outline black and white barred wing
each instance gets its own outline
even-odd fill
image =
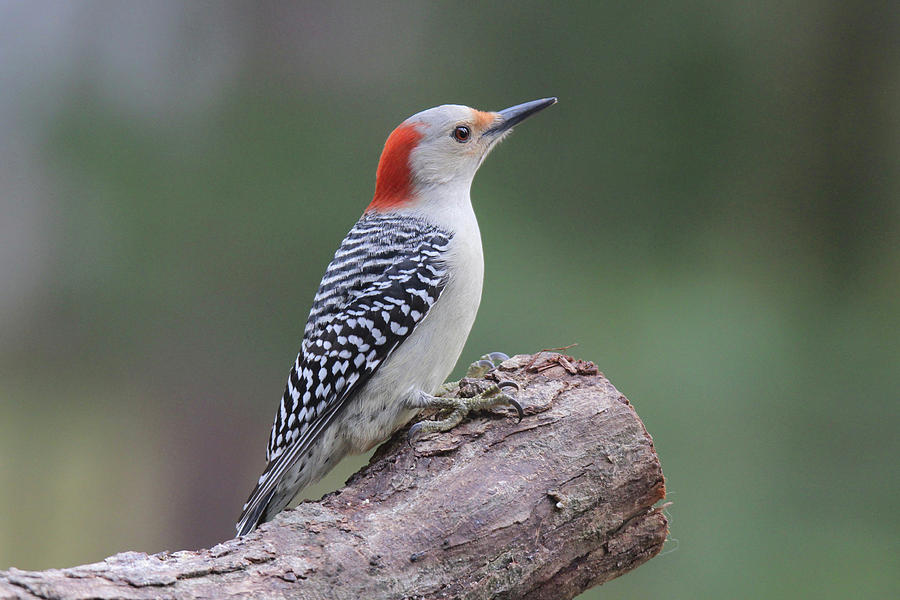
[[[279,483],[290,473],[355,392],[361,388],[397,347],[425,317],[447,283],[447,271],[442,258],[450,240],[450,235],[422,221],[400,217],[364,216],[351,231],[326,271],[307,323],[300,352],[293,366],[274,422],[267,449],[268,465],[244,508],[237,528],[241,536],[267,516],[267,510],[275,495],[294,492],[279,489]],[[290,499],[278,498],[286,504]]]

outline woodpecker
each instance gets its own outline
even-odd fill
[[[446,419],[415,423],[410,434],[451,429],[471,410],[512,402],[521,415],[521,407],[496,386],[472,399],[448,398],[443,383],[457,362],[474,321],[481,298],[484,264],[479,228],[469,195],[474,175],[490,151],[522,120],[557,102],[556,98],[543,98],[491,113],[449,103],[411,115],[388,136],[377,168],[374,198],[341,244],[327,268],[311,307],[298,356],[292,366],[267,444],[267,465],[251,494],[235,528],[242,537],[283,510],[300,490],[321,478],[348,453],[364,453],[410,421],[423,408],[438,407],[452,411]],[[477,365],[489,364],[503,355],[486,355]]]

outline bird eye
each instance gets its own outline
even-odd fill
[[[460,125],[455,128],[452,135],[455,140],[461,143],[464,143],[468,141],[470,137],[470,131],[468,127]]]

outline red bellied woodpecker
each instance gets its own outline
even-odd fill
[[[421,409],[434,406],[452,410],[449,417],[438,421],[423,421],[413,426],[410,434],[451,429],[471,410],[506,403],[518,404],[495,387],[471,399],[444,398],[442,383],[456,364],[475,319],[481,296],[484,265],[479,227],[470,201],[470,189],[475,173],[493,147],[519,122],[556,102],[557,98],[545,98],[489,113],[458,105],[441,105],[409,117],[388,136],[377,170],[374,198],[336,252],[323,277],[306,324],[300,350],[291,370],[267,444],[267,466],[244,507],[235,529],[243,536],[284,509],[301,489],[323,477],[345,454],[365,452],[403,426]],[[482,361],[492,362],[498,356],[488,354]]]

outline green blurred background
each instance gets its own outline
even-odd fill
[[[371,197],[377,159],[387,133],[412,112],[450,101],[493,110],[555,94],[561,102],[526,124],[488,160],[472,187],[488,264],[482,306],[461,364],[486,351],[526,352],[578,342],[573,354],[594,360],[635,406],[655,440],[668,483],[672,537],[660,557],[583,598],[886,598],[900,595],[899,441],[900,357],[900,14],[895,3],[761,2],[295,4],[239,3],[1,2],[0,24],[0,566],[39,569],[95,561],[118,551],[196,548],[230,538],[239,509],[263,465],[264,445],[318,280],[337,245]],[[337,488],[365,459],[347,461],[307,497]]]

